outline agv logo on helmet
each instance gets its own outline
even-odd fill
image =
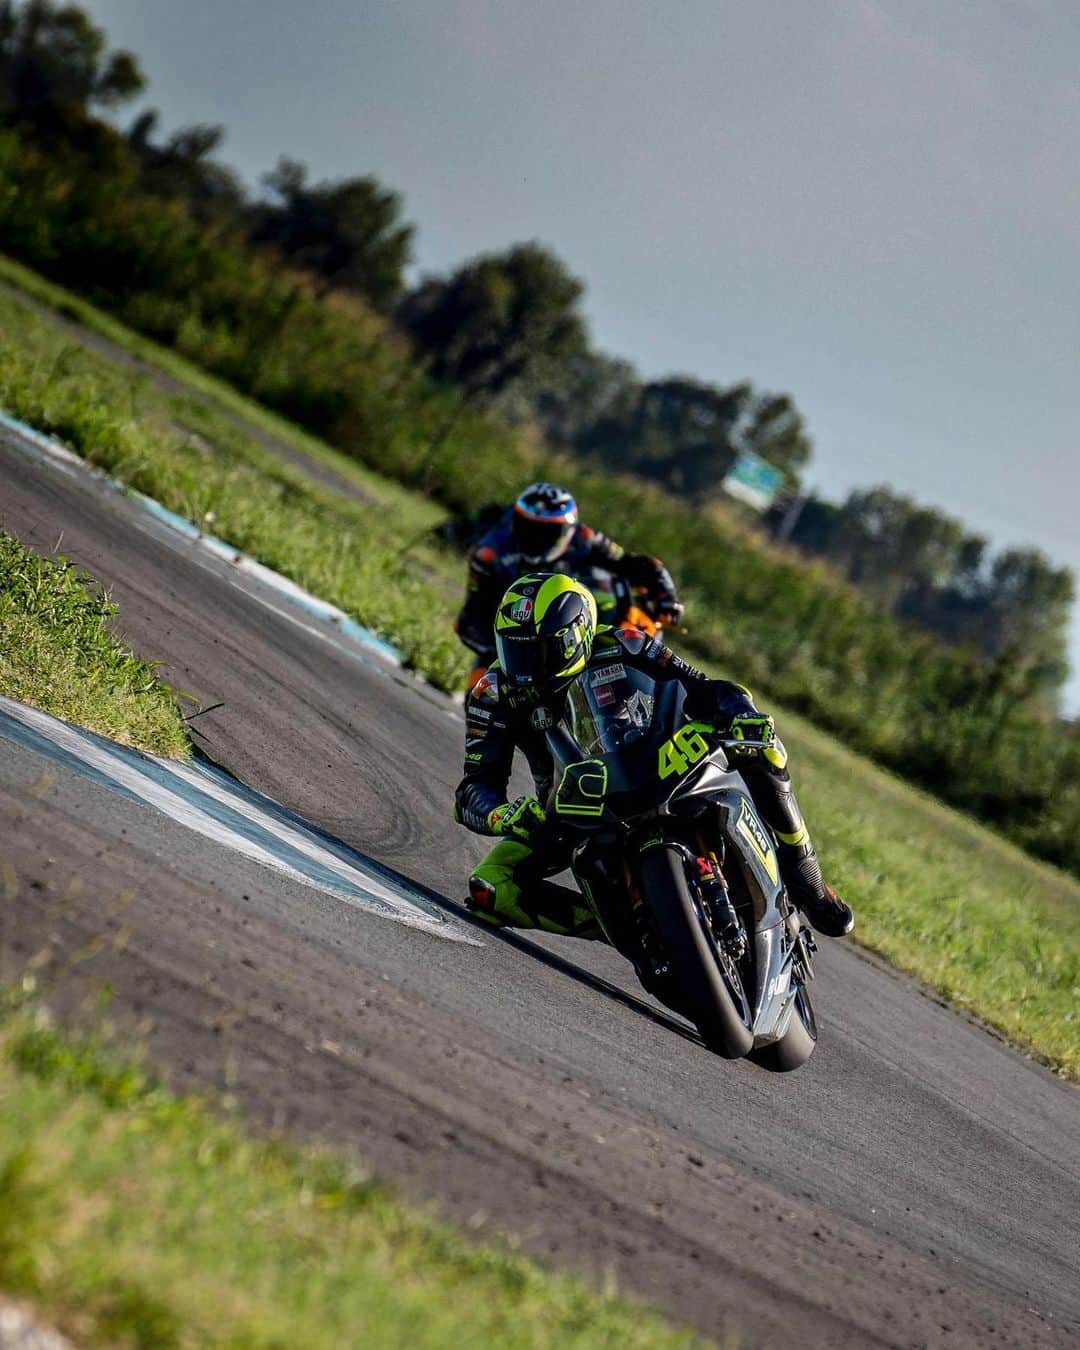
[[[533,686],[546,692],[556,692],[565,687],[584,670],[591,654],[597,619],[596,602],[590,591],[578,581],[561,574],[532,574],[518,579],[506,592],[497,612],[495,628],[495,640],[499,664],[512,684]]]

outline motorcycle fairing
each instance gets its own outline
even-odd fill
[[[628,718],[624,726],[612,716],[612,702],[597,703],[591,683],[583,683],[568,725],[560,723],[546,733],[556,765],[555,811],[561,824],[590,831],[617,820],[636,819],[641,827],[683,817],[690,819],[708,809],[717,812],[727,862],[736,861],[750,903],[735,897],[753,944],[753,991],[746,990],[752,1010],[754,1043],[758,1048],[780,1038],[788,1028],[798,987],[792,979],[799,920],[790,916],[771,833],[758,814],[741,775],[729,763],[722,748],[713,745],[707,758],[687,770],[669,793],[658,780],[657,757],[660,747],[682,723],[685,691],[677,681],[651,684],[654,698],[640,724]],[[642,680],[627,670],[625,680],[599,680],[598,688],[624,687],[623,709],[645,692]],[[584,892],[606,932],[609,926],[597,905],[586,888]],[[580,846],[582,864],[589,849]]]

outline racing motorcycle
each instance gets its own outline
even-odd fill
[[[653,612],[651,599],[642,588],[633,588],[625,578],[615,576],[602,569],[594,568],[590,577],[581,578],[589,587],[597,603],[599,623],[613,626],[627,623],[652,636],[656,636],[665,622]]]
[[[554,760],[553,822],[574,839],[571,867],[581,891],[610,943],[632,961],[644,988],[694,1023],[708,1048],[727,1058],[748,1057],[767,1068],[784,1072],[802,1066],[816,1048],[817,1028],[809,992],[815,946],[811,931],[802,925],[781,881],[774,839],[757,812],[737,766],[737,754],[764,748],[764,743],[725,739],[711,725],[685,715],[685,689],[677,680],[659,682],[614,660],[590,667],[570,689],[564,715],[544,732]]]

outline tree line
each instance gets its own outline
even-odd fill
[[[403,219],[402,198],[369,175],[313,184],[304,165],[284,157],[262,180],[262,194],[252,201],[235,175],[215,158],[225,133],[219,126],[195,125],[161,136],[157,112],[147,111],[134,120],[124,139],[144,191],[167,200],[182,200],[195,220],[274,251],[313,280],[315,295],[355,294],[406,334],[429,374],[512,423],[533,423],[553,447],[570,447],[588,462],[630,473],[699,505],[715,499],[740,450],[753,450],[785,474],[789,495],[795,493],[812,448],[805,422],[789,394],[765,394],[746,381],[726,387],[685,376],[643,381],[631,363],[593,349],[581,311],[584,286],[553,253],[532,242],[468,261],[448,277],[426,277],[412,290],[405,283],[415,229]],[[945,514],[883,489],[853,493],[840,506],[815,498],[804,503],[788,539],[800,549],[827,557],[857,586],[892,612],[991,659],[1012,649],[1030,670],[1032,695],[1050,709],[1067,674],[1066,634],[1072,577],[1029,548],[990,558],[987,544]],[[142,70],[130,52],[108,53],[104,34],[75,6],[3,1],[0,12],[4,118],[70,140],[102,141],[91,108],[114,109],[146,88]]]
[[[915,508],[898,514],[887,496],[818,512],[818,527],[836,509],[846,523],[831,527],[831,565],[808,564],[710,504],[737,447],[756,448],[796,477],[811,452],[805,426],[790,397],[687,379],[642,381],[629,365],[592,350],[581,312],[582,285],[549,250],[528,242],[469,262],[449,276],[405,284],[413,239],[398,197],[369,176],[312,184],[302,166],[282,160],[253,199],[217,158],[221,129],[195,126],[164,135],[152,113],[120,131],[104,119],[145,87],[136,58],[109,50],[106,38],[75,5],[0,2],[0,247],[371,465],[459,510],[510,494],[531,476],[562,478],[628,545],[662,553],[691,592],[694,649],[812,716],[867,753],[999,827],[1045,856],[1080,871],[1080,741],[1075,728],[1047,717],[1047,691],[1061,671],[1060,652],[1020,623],[1024,610],[1063,615],[1068,602],[1063,579],[1044,591],[1039,565],[987,559],[963,532],[942,540]],[[968,645],[950,649],[908,620],[945,629],[948,607],[967,622]]]
[[[1054,567],[1037,548],[1011,548],[992,555],[986,539],[967,530],[960,521],[881,485],[873,489],[852,491],[843,503],[834,504],[814,496],[783,502],[769,513],[765,523],[804,550],[828,559],[852,582],[891,613],[937,634],[950,643],[966,645],[989,660],[1007,657],[1023,669],[1025,687],[1034,703],[1052,713],[1068,672],[1067,627],[1075,589],[1071,570]]]

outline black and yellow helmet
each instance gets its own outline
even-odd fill
[[[511,584],[500,602],[495,618],[495,640],[499,665],[511,687],[534,687],[540,694],[553,693],[565,687],[584,670],[592,651],[597,621],[597,607],[592,593],[581,583],[566,575],[528,574]]]

